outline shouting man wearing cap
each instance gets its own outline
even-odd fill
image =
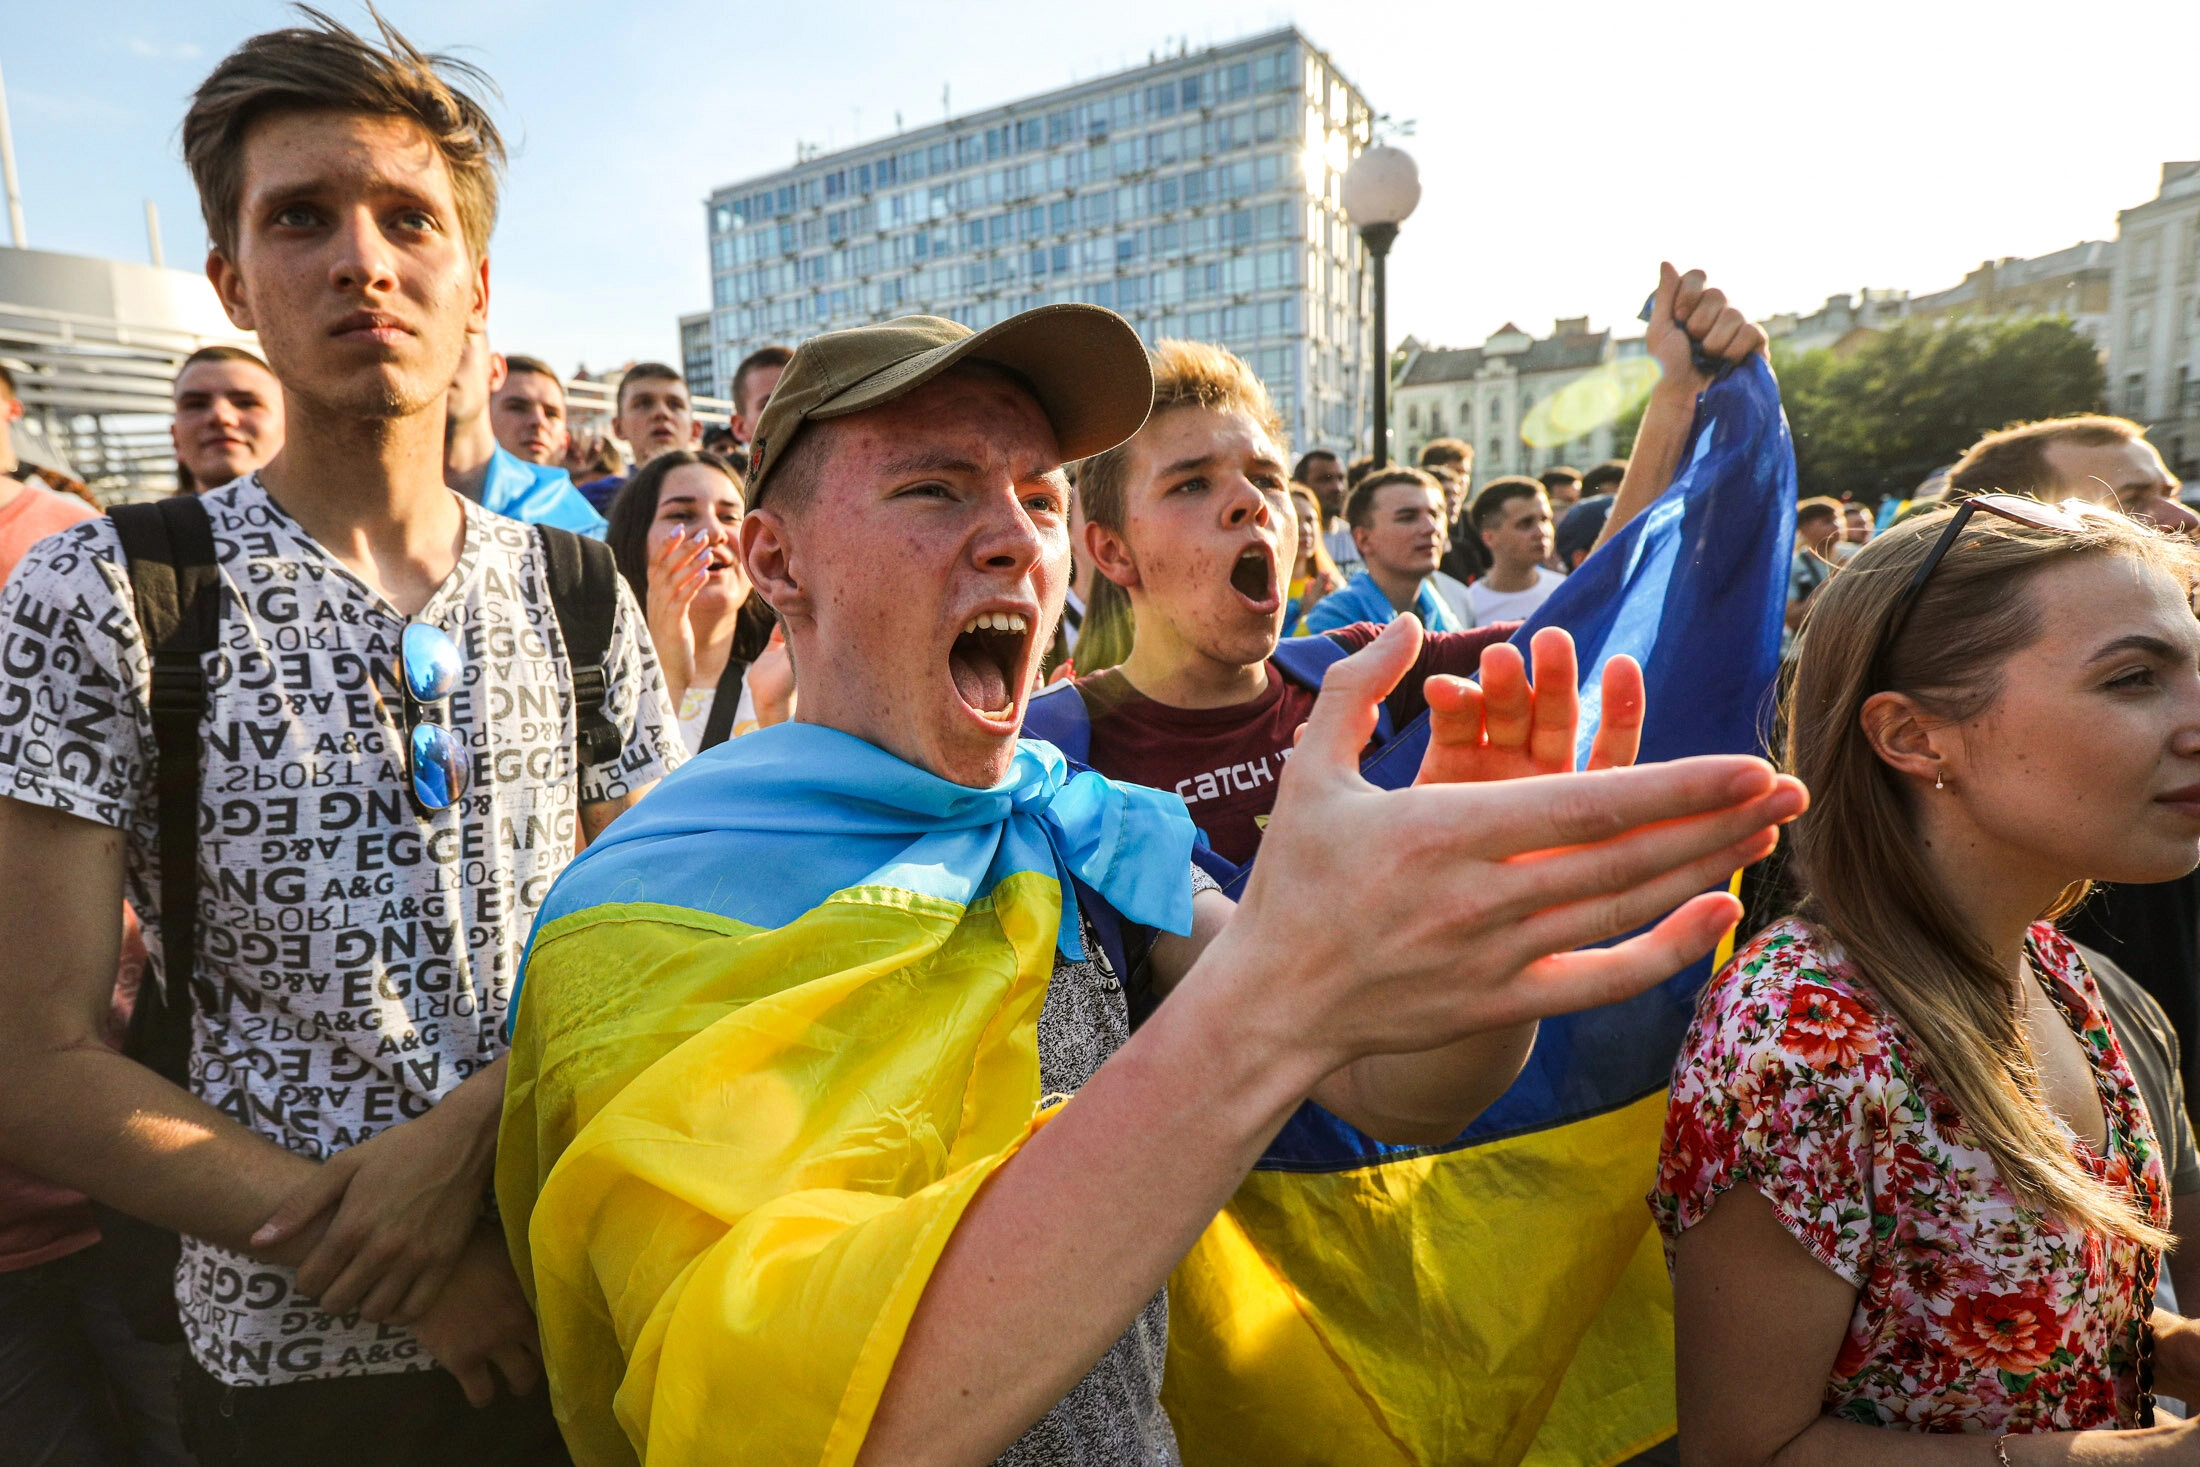
[[[801,346],[759,423],[744,551],[751,577],[781,616],[804,689],[799,719],[721,747],[677,772],[570,867],[548,897],[524,964],[497,1181],[506,1233],[542,1323],[546,1374],[578,1463],[1175,1463],[1177,1447],[1158,1399],[1167,1330],[1166,1278],[1293,1110],[1310,1096],[1379,1137],[1446,1140],[1514,1077],[1539,1017],[1632,994],[1709,949],[1738,907],[1705,887],[1766,852],[1803,793],[1756,760],[1717,757],[1639,769],[1376,792],[1354,767],[1381,698],[1414,661],[1420,633],[1409,617],[1333,668],[1283,780],[1261,862],[1238,908],[1195,871],[1191,822],[1176,796],[1108,780],[1016,734],[1071,570],[1064,462],[1109,449],[1138,429],[1152,397],[1146,354],[1127,323],[1096,307],[1060,304],[977,333],[928,317],[824,335]],[[1124,989],[1147,978],[1166,998],[1133,1035]],[[1596,951],[1574,951],[1663,915],[1646,935]]]

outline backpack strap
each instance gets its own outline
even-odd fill
[[[199,889],[197,857],[201,775],[200,729],[208,704],[203,658],[219,646],[220,590],[210,515],[196,495],[181,494],[150,502],[117,505],[109,511],[123,549],[136,608],[151,662],[149,700],[157,758],[155,791],[160,871],[164,983],[142,987],[131,1020],[126,1049],[134,1058],[180,1086],[188,1086],[188,1056],[194,1003],[214,1006],[195,972]]]
[[[625,741],[604,708],[608,687],[608,659],[617,605],[617,572],[611,549],[602,542],[540,523],[533,526],[545,553],[551,602],[568,655],[575,703],[576,749],[579,769],[608,762],[618,755]]]
[[[742,693],[745,673],[750,665],[750,661],[730,656],[718,682],[697,753],[725,742],[730,738]]]
[[[1051,744],[1070,760],[1082,765],[1089,758],[1092,733],[1090,710],[1073,682],[1065,681],[1044,689],[1028,702],[1021,736],[1043,740]]]

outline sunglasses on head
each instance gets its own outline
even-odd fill
[[[424,811],[446,810],[462,798],[470,784],[471,764],[464,747],[449,727],[448,701],[461,681],[464,665],[458,646],[446,632],[425,622],[408,622],[400,639],[399,682],[405,700],[407,775],[413,800]]]
[[[1985,493],[1962,499],[1931,550],[1906,584],[1883,630],[1874,654],[1872,685],[1878,685],[1886,656],[1901,632],[1932,575],[1976,513],[1985,512],[2029,527],[2067,534],[2083,533],[2089,520],[2113,513],[2085,500],[2067,500],[2052,505],[2027,497],[2003,493]]]

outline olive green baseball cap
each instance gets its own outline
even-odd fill
[[[1138,431],[1151,409],[1153,382],[1148,355],[1135,330],[1115,312],[1090,304],[1062,303],[1026,311],[979,332],[944,318],[920,315],[822,334],[799,345],[769,399],[750,441],[750,505],[762,502],[771,473],[808,423],[862,412],[906,394],[964,361],[984,361],[1014,372],[1035,396],[1054,429],[1065,462],[1086,458],[1122,443]]]

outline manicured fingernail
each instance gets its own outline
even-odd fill
[[[251,1241],[254,1246],[264,1246],[272,1242],[277,1234],[274,1226],[270,1224],[262,1227],[252,1235]]]

